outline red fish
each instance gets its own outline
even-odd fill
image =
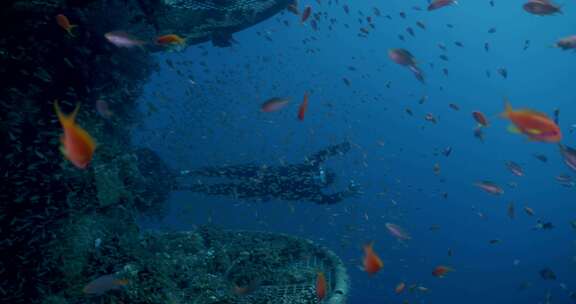
[[[364,271],[365,271],[371,275],[376,273],[382,269],[383,267],[383,262],[375,252],[373,249],[373,242],[370,243],[365,245],[364,244],[363,250],[364,248],[364,255],[365,253],[363,260]]]
[[[454,4],[458,4],[459,3],[455,0],[435,0],[428,6],[427,10],[430,11],[438,9]]]
[[[441,266],[438,266],[433,270],[432,275],[439,278],[443,278],[447,273],[454,271],[455,270],[447,266],[439,265]]]
[[[395,293],[398,294],[402,293],[404,290],[406,286],[407,285],[403,282],[400,282],[395,288]]]
[[[75,123],[75,119],[77,115],[80,105],[78,104],[72,114],[68,115],[63,115],[56,101],[54,105],[56,113],[64,130],[64,133],[61,137],[61,141],[62,145],[61,150],[66,158],[70,161],[77,167],[81,169],[85,169],[93,157],[94,151],[96,147],[95,141],[93,139],[87,132]]]
[[[510,129],[512,132],[519,133],[526,135],[530,140],[534,141],[556,143],[562,139],[561,131],[554,121],[552,120],[545,114],[531,110],[526,109],[520,110],[513,110],[509,102],[506,102],[506,107],[505,112],[501,115],[505,118],[509,119],[513,124]]]
[[[235,284],[233,284],[232,289],[232,293],[236,295],[237,296],[245,296],[250,294],[256,290],[260,285],[261,281],[257,279],[255,280],[250,281],[248,285],[242,287]]]
[[[483,127],[487,127],[488,125],[488,121],[486,117],[483,113],[478,111],[474,111],[472,114],[474,119],[479,123],[479,126]]]
[[[66,16],[62,14],[58,14],[56,17],[57,24],[67,32],[70,36],[74,37],[74,34],[72,33],[72,29],[78,26],[76,25],[72,25],[69,20]]]
[[[160,45],[184,45],[185,43],[185,39],[175,34],[166,34],[168,35],[163,35],[156,38],[156,43]]]
[[[305,23],[310,16],[312,11],[312,7],[307,5],[303,12],[301,18],[301,23]]]
[[[304,96],[303,102],[301,104],[298,111],[298,119],[301,121],[303,121],[308,108],[308,93],[306,92]]]
[[[323,272],[318,272],[317,274],[316,287],[316,294],[318,298],[319,303],[320,302],[326,297],[327,289],[326,284],[326,280],[324,275]]]

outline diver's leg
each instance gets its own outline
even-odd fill
[[[343,154],[349,151],[350,149],[350,144],[349,142],[345,142],[340,144],[330,146],[318,152],[307,158],[308,162],[313,165],[317,165],[323,162],[330,157],[339,154]]]

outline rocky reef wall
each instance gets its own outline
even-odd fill
[[[119,239],[135,239],[137,232],[134,222],[136,212],[160,209],[163,198],[157,195],[152,203],[146,183],[150,178],[139,172],[137,154],[130,146],[130,129],[138,119],[135,104],[143,85],[155,66],[150,54],[141,50],[119,50],[104,40],[103,32],[129,22],[142,14],[136,1],[21,1],[3,1],[0,13],[0,25],[2,32],[0,39],[0,112],[1,146],[0,165],[2,177],[0,196],[0,217],[2,258],[0,262],[0,303],[38,303],[61,291],[69,284],[85,283],[86,261],[85,248],[93,248],[95,238],[107,239],[114,235]],[[59,150],[59,140],[62,130],[54,111],[54,100],[59,102],[64,111],[70,112],[78,102],[82,105],[76,121],[96,139],[98,145],[94,159],[87,169],[79,170],[64,159]],[[70,36],[55,21],[57,14],[65,14],[77,26]],[[105,100],[114,114],[110,119],[103,119],[96,111],[95,103],[97,99]]]

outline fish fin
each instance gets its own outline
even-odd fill
[[[68,34],[72,37],[75,37],[74,32],[73,34],[72,29],[79,27],[76,25],[70,25],[66,30]]]
[[[509,125],[507,129],[510,133],[519,134],[523,133],[514,125]]]
[[[69,117],[62,113],[57,100],[55,100],[54,103],[54,108],[60,122],[63,127],[70,125],[70,121]]]
[[[94,151],[96,149],[96,145],[97,146],[95,141],[87,131],[78,126],[77,127],[75,131],[76,131],[78,136],[82,138],[82,141],[86,143],[90,149],[92,151]]]
[[[129,282],[129,280],[125,279],[118,279],[113,281],[114,285],[119,286],[126,286]]]
[[[63,147],[65,146],[60,146],[59,149],[63,156],[67,158],[68,156],[68,154],[65,148]]]
[[[73,122],[75,122],[77,114],[78,114],[80,107],[80,103],[77,103],[75,108],[73,112],[69,115],[70,120]]]
[[[369,250],[371,251],[373,249],[374,241],[371,241],[367,243],[363,246],[364,250]]]
[[[549,119],[548,115],[544,113],[532,110],[526,109],[528,110],[524,110],[521,112],[535,116],[536,116]]]
[[[504,97],[505,107],[505,111],[500,115],[504,118],[509,118],[509,114],[512,113],[513,109],[509,100],[508,97]]]
[[[526,132],[532,135],[540,135],[544,132],[540,131],[542,130],[532,128],[526,129]]]
[[[77,104],[75,109],[71,114],[67,115],[62,112],[57,100],[55,100],[54,105],[55,110],[59,120],[63,126],[70,126],[74,124],[75,120],[76,117],[80,107],[79,103]]]

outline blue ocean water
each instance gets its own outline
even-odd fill
[[[152,78],[140,103],[145,122],[134,130],[134,143],[152,148],[176,171],[200,167],[253,163],[267,166],[302,162],[304,158],[329,145],[347,141],[353,143],[350,153],[332,158],[325,164],[339,174],[333,190],[343,189],[351,180],[363,187],[363,195],[327,207],[307,202],[252,202],[223,197],[213,197],[182,191],[171,194],[169,215],[161,220],[142,219],[144,229],[189,230],[208,223],[231,229],[263,230],[293,234],[313,240],[336,252],[347,264],[352,286],[349,303],[507,303],[545,303],[548,293],[552,303],[570,303],[569,293],[576,290],[576,233],[569,223],[576,219],[575,188],[562,187],[554,178],[560,174],[573,174],[563,162],[556,144],[535,143],[506,130],[508,122],[498,116],[504,110],[504,97],[508,97],[514,107],[534,109],[551,115],[555,108],[560,109],[560,123],[566,145],[576,145],[570,130],[576,110],[573,91],[576,53],[551,47],[559,38],[576,34],[576,3],[566,2],[561,15],[541,17],[525,13],[519,0],[496,0],[493,8],[488,0],[464,1],[459,4],[428,13],[426,1],[319,1],[300,1],[300,6],[311,5],[314,13],[321,13],[317,32],[287,11],[234,36],[238,43],[231,48],[215,48],[208,44],[190,47],[184,51],[158,55],[160,69]],[[404,48],[413,53],[425,74],[426,84],[419,83],[409,70],[392,62],[387,54],[389,48]],[[357,268],[361,263],[362,245],[372,240],[385,265],[377,275],[369,276]],[[473,136],[472,110],[484,112],[490,121],[484,144]],[[276,113],[262,113],[259,105],[272,96],[290,97],[290,105]],[[482,179],[499,183],[506,191],[500,196],[489,195],[473,185]],[[413,238],[401,243],[385,230],[387,221],[402,226]],[[305,92],[310,92],[310,107],[303,122],[296,120],[296,112]],[[428,292],[393,294],[398,282],[429,288]],[[456,270],[442,279],[430,274],[437,265],[448,265]],[[522,165],[526,176],[515,177],[504,164],[510,160]],[[557,280],[543,280],[538,272],[547,266],[555,272]],[[368,28],[366,17],[371,15],[375,26],[366,37],[359,37],[360,28]],[[551,230],[534,229],[538,219],[555,224]],[[509,219],[506,208],[511,201],[517,206],[515,219]],[[497,74],[497,68],[506,68],[509,74],[507,80]],[[437,118],[437,125],[423,119],[430,112]],[[534,153],[548,156],[546,164],[536,159]],[[449,146],[454,150],[448,158],[440,152]],[[522,209],[528,205],[536,214],[530,217]],[[406,33],[407,26],[415,30],[415,38]],[[449,108],[450,102],[459,105],[459,112]],[[426,25],[426,31],[415,25],[418,20]],[[436,46],[441,42],[447,46],[446,53]],[[383,15],[375,17],[373,7],[377,7]],[[441,167],[438,176],[433,171],[435,163]],[[490,52],[484,51],[484,42],[490,43]],[[523,50],[525,41],[530,39],[530,48]],[[502,240],[497,245],[488,242],[495,239]],[[438,59],[444,53],[450,61]],[[336,23],[328,30],[332,17]],[[347,15],[342,5],[350,6]],[[464,47],[453,45],[458,40]]]

